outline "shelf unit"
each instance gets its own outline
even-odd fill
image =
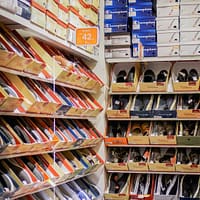
[[[21,17],[11,13],[1,8],[0,9],[0,22],[7,26],[11,29],[17,29],[22,36],[27,37],[31,36],[43,41],[53,46],[66,52],[81,58],[87,62],[94,63],[95,66],[99,60],[98,52],[96,55],[89,53],[77,46],[59,38],[54,35],[50,34],[50,33],[27,20]],[[8,72],[12,74],[21,76],[36,80],[61,86],[94,94],[98,92],[95,90],[91,90],[64,83],[59,82],[52,79],[41,78],[41,77],[31,74],[0,66],[0,72]],[[26,113],[4,112],[0,112],[1,117],[8,116],[22,117],[43,118],[51,118],[55,120],[58,119],[66,119],[95,120],[95,117],[79,116],[72,116],[52,114],[53,115],[45,114]],[[0,160],[4,159],[41,154],[52,153],[75,150],[80,149],[90,148],[94,148],[101,142],[102,138],[98,138],[100,139],[97,144],[91,144],[86,145],[82,146],[75,146],[70,148],[54,149],[47,151],[43,151],[37,152],[31,151],[24,153],[18,153],[14,152],[8,155],[0,155]],[[57,183],[55,183],[50,180],[46,183],[47,185],[41,188],[34,189],[30,192],[26,192],[19,195],[12,195],[9,199],[18,199],[26,195],[32,194],[49,188],[53,188],[59,185],[84,177],[92,175],[97,172],[97,170],[90,173],[80,175],[76,175],[74,178]],[[98,170],[102,166],[102,162],[98,167]]]
[[[108,177],[111,173],[115,173],[126,174],[144,174],[167,175],[171,174],[172,175],[189,175],[200,176],[200,172],[176,171],[161,171],[157,170],[151,171],[153,170],[148,169],[148,171],[140,171],[140,165],[138,165],[136,170],[132,169],[131,171],[128,165],[129,161],[122,163],[113,163],[108,160],[108,169],[106,169]],[[133,58],[112,58],[106,59],[107,64],[110,69],[116,64],[122,63],[120,70],[123,70],[123,63],[127,64],[128,63],[139,63],[158,62],[162,62],[170,61],[168,62],[181,61],[200,61],[200,56],[190,56],[182,57],[178,56],[178,57],[173,56],[171,57],[155,57]],[[109,141],[105,143],[106,153],[109,148],[120,148],[120,152],[124,148],[161,148],[159,149],[166,148],[175,148],[176,150],[189,148],[192,149],[199,149],[200,145],[188,145],[168,144],[170,145],[164,144],[118,144],[124,142],[120,142],[121,137],[117,138],[116,141],[110,142],[108,134],[106,133],[106,138]],[[111,82],[110,84],[110,88],[108,88],[108,96],[115,95],[145,95],[150,94],[155,95],[170,94],[174,95],[185,94],[196,94],[200,95],[200,90],[196,91],[174,91],[171,78],[170,77],[168,86],[167,91],[163,92],[154,91],[148,92],[140,92],[139,82],[137,86],[136,92],[113,92],[111,88]],[[136,122],[154,122],[159,121],[163,122],[168,121],[173,121],[177,122],[182,121],[200,121],[200,118],[163,118],[159,117],[149,118],[130,117],[124,118],[116,116],[117,117],[107,117],[107,122]],[[127,195],[129,194],[113,194],[115,193],[109,194],[107,187],[105,195],[111,198],[115,195],[120,199],[120,195]],[[130,199],[140,199],[140,194],[136,197],[130,197]],[[151,199],[151,197],[145,197],[141,195],[142,199]],[[124,166],[124,169],[126,165],[128,170],[121,170],[120,171],[120,167],[123,169]],[[160,196],[160,199],[164,199],[164,196]],[[106,132],[108,132],[109,128],[107,128]],[[110,82],[112,75],[110,75]],[[109,154],[107,157],[109,158]],[[116,170],[114,169],[116,166]],[[129,196],[131,196],[130,192]],[[125,135],[123,138],[124,139]],[[110,198],[105,198],[108,199]]]

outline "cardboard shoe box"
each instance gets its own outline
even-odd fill
[[[150,138],[149,136],[150,142],[150,144],[169,145],[177,144],[176,137],[176,135],[178,131],[178,123],[171,121],[164,122],[162,121],[156,121],[158,122],[153,122],[152,125],[150,132]]]
[[[35,24],[41,27],[41,28],[45,28],[46,22],[46,9],[42,6],[39,4],[37,4],[37,2],[32,1],[31,8],[31,17],[30,21]]]
[[[189,172],[198,173],[200,172],[199,155],[199,150],[194,148],[190,149],[189,148],[185,149],[178,149],[177,154],[176,171],[181,172]]]
[[[177,44],[171,43],[173,44],[162,45],[158,44],[158,57],[165,57],[165,56],[167,57],[170,56],[168,57],[173,56],[179,56],[180,54],[180,46],[177,42]]]
[[[145,65],[144,64],[143,74],[139,83],[140,91],[143,92],[153,92],[157,91],[161,92],[163,91],[167,91],[168,86],[169,76],[170,69],[172,64],[169,62],[151,62]],[[155,80],[152,82],[144,82],[145,78],[145,72],[148,70],[152,70],[154,72],[155,76]],[[159,79],[158,79],[162,70],[165,70],[167,74],[166,75],[165,80],[166,78],[165,82],[160,82]],[[147,73],[146,77],[148,75]],[[159,69],[161,70],[158,70]]]
[[[199,56],[200,54],[200,45],[198,44],[181,44],[180,47],[180,56]]]
[[[111,173],[108,175],[106,189],[104,193],[104,199],[107,200],[128,200],[129,198],[129,193],[130,181],[131,175],[129,174],[122,174],[124,173],[117,174]],[[112,182],[115,177],[116,177],[120,181],[121,185],[120,190],[118,191],[113,191],[111,180]],[[120,180],[121,178],[121,182]]]
[[[157,43],[160,44],[165,44],[174,43],[178,43],[180,39],[179,38],[179,31],[161,31],[157,32]]]
[[[194,62],[190,61],[186,61],[184,62],[177,62],[173,65],[172,72],[172,79],[173,87],[174,91],[199,91],[199,79],[195,80],[196,81],[191,81],[187,80],[184,82],[179,82],[178,79],[181,74],[182,69],[183,70],[186,70],[187,73],[190,74],[190,71],[194,69],[199,75],[200,73],[199,66],[200,62],[196,61]]]
[[[130,95],[126,95],[125,97],[124,95],[122,101],[124,101],[123,104],[126,104],[122,107],[119,105],[121,101],[115,96],[111,96],[108,101],[108,107],[106,113],[107,113],[107,117],[110,118],[129,118],[130,116],[130,107],[132,99]]]
[[[106,48],[105,51],[105,57],[108,58],[130,58],[131,56],[131,51],[130,47],[123,48],[119,47],[121,48]]]
[[[165,172],[175,171],[176,157],[176,150],[177,149],[169,147],[171,148],[151,148],[151,151],[148,163],[149,169],[151,171],[160,171],[158,172],[167,171]]]
[[[157,31],[172,31],[170,30],[178,31],[179,29],[179,18],[177,17],[164,17],[160,18],[156,18],[156,27]]]
[[[105,39],[104,37],[105,42],[105,46],[114,46],[125,45],[130,46],[131,44],[130,38],[130,34],[128,33],[124,34],[116,35],[109,34],[111,35],[105,35]]]
[[[193,15],[200,16],[200,2],[197,4],[182,4],[181,2],[180,7],[180,16],[189,16]]]
[[[181,16],[180,19],[180,31],[200,31],[200,29],[199,22],[200,18],[199,16],[195,16],[195,15],[193,16],[189,16],[191,17],[185,16]]]
[[[157,15],[158,19],[160,17],[174,17],[179,16],[179,4],[177,3],[176,2],[173,6],[172,4],[169,6],[170,5],[160,6],[157,5]]]
[[[115,64],[112,69],[111,72],[111,88],[112,92],[133,92],[137,90],[137,86],[139,77],[140,69],[140,65],[137,63],[124,63],[122,64]],[[122,72],[125,72],[126,75],[123,77],[125,78],[121,77]],[[123,80],[120,80],[121,79]]]

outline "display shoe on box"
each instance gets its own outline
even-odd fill
[[[150,110],[151,104],[151,99],[152,101],[151,95],[137,95],[136,98],[134,107],[134,111],[145,111]]]
[[[197,149],[192,149],[190,153],[189,154],[190,165],[191,164],[197,165],[200,164],[199,161],[200,157],[199,150]]]
[[[160,148],[153,148],[151,153],[150,162],[151,163],[158,163],[161,157],[161,155]]]
[[[149,69],[145,71],[144,74],[143,82],[154,82],[155,80],[155,74],[151,69],[150,71]]]
[[[127,76],[127,74],[125,70],[121,70],[117,75],[116,80],[117,83],[126,82]]]
[[[192,69],[189,71],[188,80],[190,82],[194,82],[198,81],[199,77],[198,73],[196,69]]]
[[[173,158],[175,154],[175,149],[173,148],[168,148],[166,152],[159,160],[160,163],[171,163],[171,158]]]
[[[132,160],[134,162],[139,162],[143,161],[144,163],[145,159],[145,157],[144,159],[139,150],[140,149],[134,148],[133,148],[130,154],[130,160]]]
[[[179,149],[177,155],[177,164],[188,164],[189,163],[189,159],[186,152],[186,149]]]
[[[168,72],[165,70],[161,70],[157,76],[157,82],[166,82],[167,76],[168,76]]]
[[[135,67],[132,67],[129,71],[127,77],[126,82],[134,82],[135,71]]]
[[[157,101],[156,111],[157,110],[175,110],[176,108],[176,96],[174,95],[159,95]]]
[[[141,126],[141,124],[139,123],[134,122],[134,123],[131,128],[131,135],[138,136],[142,136],[143,134]]]
[[[113,105],[112,106],[113,110],[125,110],[127,105],[129,101],[129,96],[128,96],[116,95],[118,96],[113,96],[113,100],[112,98]]]
[[[183,100],[183,106],[182,104],[183,109],[198,109],[200,103],[199,102],[199,96],[197,95],[184,95],[182,96]]]
[[[129,175],[125,173],[126,174],[116,173],[112,173],[110,176],[108,181],[109,181],[108,183],[109,193],[123,193],[126,186],[128,177]]]
[[[177,81],[180,82],[187,82],[188,78],[188,73],[186,69],[183,69],[178,72]]]
[[[180,183],[180,197],[191,198],[199,198],[200,196],[200,190],[199,192],[200,188],[199,189],[200,185],[200,178],[199,176],[195,176],[185,175],[183,176],[182,177]]]
[[[179,129],[179,135],[182,136],[195,136],[197,131],[196,129],[197,127],[195,126],[199,126],[197,124],[197,122],[193,121],[183,121],[185,122],[180,122]]]
[[[178,176],[176,175],[167,174],[165,175],[160,174],[158,177],[157,182],[156,193],[160,195],[176,195],[178,187]]]

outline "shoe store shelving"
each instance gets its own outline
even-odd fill
[[[68,139],[63,143],[63,136],[59,137],[55,140],[54,135],[52,140],[49,145],[38,142],[26,145],[24,142],[20,147],[20,144],[14,145],[8,144],[4,146],[1,143],[0,161],[3,165],[14,177],[14,179],[18,181],[15,189],[11,188],[5,195],[1,192],[2,198],[16,199],[42,191],[43,191],[51,187],[53,191],[55,187],[83,177],[94,175],[103,165],[103,161],[99,155],[93,149],[100,145],[101,145],[102,137],[101,133],[97,134],[97,139],[95,135],[98,131],[89,121],[95,122],[97,114],[94,107],[89,112],[90,106],[86,109],[89,113],[74,115],[72,114],[68,115],[51,113],[49,114],[26,112],[21,112],[14,110],[12,111],[0,110],[1,120],[8,119],[14,122],[15,120],[30,120],[30,124],[35,120],[44,120],[48,129],[48,123],[50,122],[47,135],[50,133],[49,129],[51,129],[55,135],[58,118],[63,122],[66,120],[70,120],[74,122],[78,119],[77,123],[85,123],[84,127],[73,127],[77,130],[85,134],[90,131],[94,133],[93,136],[85,138],[77,138],[71,134],[75,131],[72,129],[67,133],[76,139],[71,143]],[[99,61],[98,53],[95,52],[91,53],[63,39],[62,39],[25,19],[2,8],[0,8],[0,22],[11,30],[17,30],[19,34],[25,38],[29,37],[33,37],[47,44],[60,51],[64,52],[66,56],[71,56],[72,60],[79,59],[82,61],[89,62],[94,69]],[[3,73],[8,73],[12,75],[16,75],[23,78],[24,77],[28,80],[34,80],[46,83],[52,86],[54,93],[57,86],[78,92],[83,92],[93,98],[91,94],[98,93],[103,85],[97,86],[85,88],[81,85],[71,84],[61,82],[54,79],[29,73],[22,70],[0,66],[0,71]],[[37,169],[41,170],[44,176],[45,181],[39,181],[38,177],[34,174],[34,169],[30,171],[28,163],[24,164],[26,159],[35,160],[37,156],[41,156],[43,163],[38,164],[36,160]],[[13,171],[20,172],[26,171],[22,167],[22,162],[30,177],[33,171],[32,184],[27,183],[25,184],[17,177]],[[16,169],[7,168],[7,166],[13,166],[8,164],[6,159],[15,161],[19,158],[19,163],[16,163]],[[58,170],[57,166],[60,158],[63,163]],[[9,149],[7,154],[4,154],[4,147]],[[17,146],[13,150],[9,146]],[[53,178],[48,174],[49,173],[53,173]],[[93,99],[91,105],[97,100]],[[93,80],[97,81],[94,74]],[[51,1],[59,4],[59,1]],[[87,76],[88,80],[92,77]],[[65,174],[68,169],[68,175]],[[45,149],[45,144],[48,147]],[[87,155],[90,157],[83,157]],[[84,164],[86,161],[88,164]],[[97,132],[95,133],[95,128]],[[96,160],[94,161],[94,156]],[[55,182],[55,177],[57,177]]]
[[[104,138],[106,153],[106,159],[105,166],[107,174],[107,183],[104,195],[105,199],[153,199],[157,200],[164,199],[194,199],[192,198],[184,198],[183,194],[177,190],[177,194],[174,196],[160,192],[158,196],[156,192],[158,186],[161,185],[160,191],[164,191],[167,187],[163,178],[172,175],[183,177],[196,176],[198,180],[197,184],[199,185],[200,175],[200,167],[199,153],[200,147],[199,138],[200,130],[198,133],[188,137],[188,141],[182,141],[186,138],[179,136],[189,136],[179,133],[183,130],[178,126],[188,122],[198,124],[196,127],[199,130],[200,115],[186,115],[182,117],[177,114],[179,110],[190,109],[184,108],[184,96],[195,96],[200,97],[200,66],[199,63],[200,59],[199,52],[194,56],[168,56],[167,52],[161,52],[166,56],[148,57],[140,57],[140,53],[145,55],[146,40],[141,51],[139,46],[143,43],[143,39],[150,38],[149,33],[153,28],[149,25],[151,20],[149,16],[142,16],[146,11],[140,12],[140,8],[142,9],[151,4],[150,10],[154,8],[154,13],[160,7],[164,9],[172,11],[176,6],[179,8],[179,2],[188,2],[184,4],[190,4],[190,1],[176,1],[178,5],[174,6],[170,4],[174,1],[142,1],[138,0],[134,1],[129,0],[124,8],[122,1],[118,4],[113,1],[105,1],[105,53],[109,74],[109,86],[107,96],[107,125]],[[173,109],[176,113],[173,117],[164,116],[158,112],[163,109],[157,110],[155,105],[160,104],[157,97],[169,95],[178,97],[176,103],[175,109]],[[189,88],[188,86],[176,88],[175,84],[179,82],[178,76],[178,72],[184,68],[188,71],[188,75],[193,66],[197,72],[196,89]],[[166,83],[164,91],[159,88],[159,82],[156,78],[161,70],[165,70],[164,64],[170,63],[170,68],[167,81],[159,81]],[[145,178],[144,174],[151,174],[156,176],[155,186],[150,193],[144,193],[146,185],[150,183]],[[179,124],[173,132],[173,136],[163,134],[158,132],[164,127],[163,123],[170,124]],[[130,25],[128,20],[125,22],[131,26],[126,29],[131,29],[130,34],[122,30],[123,18],[127,17],[134,23]],[[197,164],[190,160],[184,163],[185,154],[188,159],[189,157],[188,151],[196,153]],[[155,79],[151,81],[151,73],[147,74],[148,78],[144,82],[144,72],[150,70],[154,71]],[[141,127],[147,123],[150,123],[148,135],[143,133]],[[200,113],[200,98],[196,102],[197,107],[193,107],[194,112]],[[150,109],[147,102],[148,96],[153,96],[153,102]],[[161,159],[173,152],[174,157],[164,161]],[[133,67],[135,70],[132,79],[128,78]],[[125,176],[126,182],[130,181],[126,186],[126,192],[124,192],[125,185],[122,180]],[[145,89],[145,82],[154,82],[157,86],[149,84]],[[184,178],[181,178],[182,182],[177,183],[177,188],[182,187]],[[171,12],[165,21],[173,23],[170,18]],[[123,174],[130,174],[131,181]],[[172,138],[176,138],[174,143],[168,141]],[[155,17],[155,24],[159,22],[159,18]],[[138,58],[130,57],[135,55],[137,50]],[[189,85],[193,85],[192,81],[187,80]],[[199,1],[195,1],[195,6],[199,5]],[[150,111],[151,115],[146,115],[146,111]],[[193,137],[193,143],[187,142]],[[172,169],[168,169],[168,165],[173,165]],[[155,26],[154,32],[157,37],[157,31]],[[162,138],[170,136],[167,141]],[[165,45],[170,46],[170,42],[166,42]],[[128,15],[133,12],[133,17]],[[179,71],[174,71],[176,66]],[[144,190],[139,190],[140,185]],[[143,28],[144,23],[148,27]],[[151,51],[152,45],[147,51]],[[115,189],[121,186],[120,190]],[[120,12],[128,14],[122,15]],[[180,30],[177,34],[182,34]],[[176,15],[177,19],[181,16]],[[154,7],[151,3],[155,3]],[[199,35],[199,28],[197,32]],[[154,44],[150,42],[149,45]],[[120,104],[122,107],[120,111]]]
[[[0,8],[0,13],[1,19],[0,21],[6,24],[14,29],[20,29],[23,31],[24,31],[26,37],[31,36],[33,36],[42,40],[60,49],[62,49],[69,52],[84,58],[88,60],[95,61],[96,61],[98,60],[98,56],[88,53],[84,50],[83,50],[76,46],[51,34],[47,31],[46,30],[35,25],[28,20],[25,19],[19,16],[9,12],[4,9]]]

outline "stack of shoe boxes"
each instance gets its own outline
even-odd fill
[[[131,32],[132,38],[133,57],[140,57],[138,58],[146,57],[156,57],[157,55],[156,31],[155,18],[154,7],[154,3],[150,0],[144,0],[146,1],[138,0],[129,0],[129,15],[132,26]]]
[[[178,0],[157,0],[157,32],[158,52],[158,56],[179,56],[180,52],[179,38],[179,4]]]
[[[200,40],[200,1],[198,0],[192,0],[194,1],[188,0],[181,0],[180,5],[180,55],[183,56],[193,56],[200,55],[200,48],[199,44]]]
[[[105,3],[104,25],[105,39],[105,45],[106,47],[105,52],[105,56],[106,58],[115,57],[122,57],[124,58],[131,57],[130,42],[130,32],[128,32],[129,27],[128,24],[128,5],[126,0],[118,1],[110,0],[106,0]]]

